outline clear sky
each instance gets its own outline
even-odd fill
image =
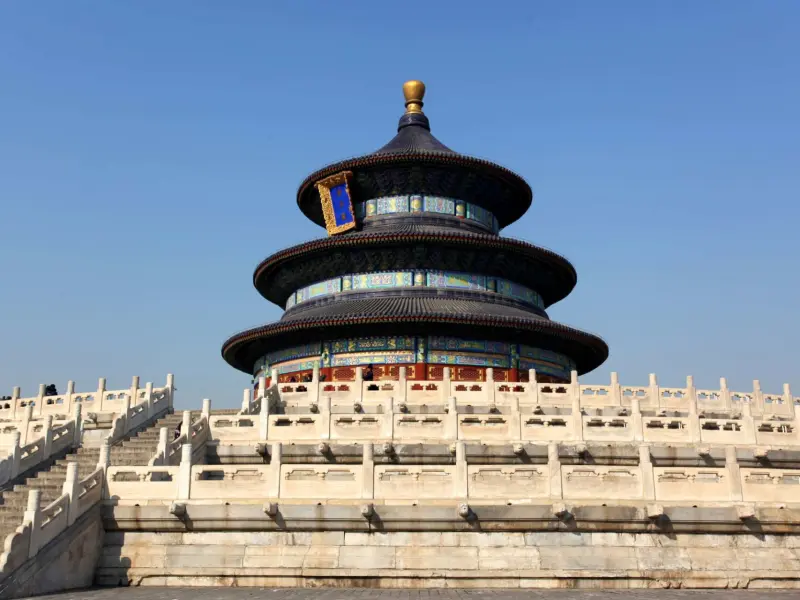
[[[534,206],[504,233],[553,249],[573,261],[580,278],[573,295],[550,310],[550,317],[604,336],[612,353],[604,366],[582,379],[599,384],[615,369],[624,384],[643,384],[654,371],[663,385],[679,385],[692,373],[699,387],[715,387],[724,375],[733,389],[749,389],[755,377],[772,393],[788,381],[800,396],[800,243],[798,239],[800,159],[800,1],[684,1],[354,2],[4,0],[0,10],[0,394],[19,384],[31,396],[39,383],[56,383],[60,391],[73,378],[79,390],[94,389],[100,375],[114,388],[129,386],[132,374],[161,384],[167,372],[176,373],[178,408],[196,407],[208,396],[217,408],[237,405],[250,377],[230,368],[220,357],[221,342],[240,330],[277,319],[282,312],[259,296],[252,285],[252,272],[259,261],[286,246],[326,234],[303,217],[295,203],[296,187],[309,172],[332,161],[375,150],[392,137],[403,108],[401,84],[409,78],[427,83],[426,109],[435,136],[457,151],[491,159],[522,174],[535,190]]]

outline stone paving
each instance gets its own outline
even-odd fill
[[[777,591],[757,590],[553,590],[391,590],[342,588],[338,589],[294,589],[290,588],[272,589],[246,588],[180,588],[133,587],[129,588],[107,588],[35,597],[39,600],[262,600],[427,600],[431,598],[443,600],[800,600],[800,590],[783,590]]]

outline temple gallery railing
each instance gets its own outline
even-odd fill
[[[45,384],[40,385],[38,396],[28,397],[20,397],[20,387],[14,387],[10,400],[0,400],[0,421],[26,421],[52,415],[57,419],[67,417],[73,413],[75,404],[81,403],[84,417],[90,419],[92,414],[109,413],[120,413],[127,402],[128,408],[150,402],[158,403],[165,398],[171,406],[174,387],[173,375],[168,375],[165,387],[154,387],[150,382],[143,388],[139,388],[139,377],[134,375],[131,388],[119,390],[106,390],[106,378],[100,378],[97,390],[88,392],[74,392],[74,382],[68,381],[65,394],[45,396]]]
[[[388,464],[382,460],[376,465],[374,444],[363,444],[360,464],[286,463],[282,460],[282,443],[269,445],[270,464],[191,465],[191,446],[184,446],[182,463],[176,466],[110,467],[107,476],[108,501],[119,504],[138,503],[144,500],[174,501],[267,500],[374,500],[383,502],[436,500],[510,502],[516,500],[580,501],[631,500],[667,502],[674,504],[723,503],[796,503],[800,470],[764,468],[740,465],[735,448],[728,448],[719,456],[707,456],[709,466],[655,466],[649,445],[639,445],[638,454],[621,465],[577,464],[563,456],[564,447],[554,442],[544,447],[522,445],[513,452],[530,456],[525,464],[469,464],[465,443],[457,441],[452,447],[453,459],[443,464]],[[383,457],[392,451],[391,445],[385,443],[381,449]],[[322,455],[329,450],[323,442],[318,449]]]
[[[399,380],[392,381],[341,383],[314,382],[273,385],[267,389],[266,403],[261,396],[251,402],[249,389],[245,391],[240,415],[210,416],[211,438],[222,443],[261,441],[341,440],[393,440],[409,442],[430,440],[529,441],[593,441],[689,444],[800,446],[800,398],[793,397],[787,384],[782,395],[764,394],[756,381],[752,393],[728,391],[724,378],[718,390],[696,389],[690,376],[685,388],[661,388],[653,375],[648,386],[620,386],[614,373],[610,386],[579,385],[576,373],[569,384],[536,383],[535,372],[531,372],[529,383],[493,382],[489,369],[487,382],[452,382],[446,368],[444,381],[407,381],[401,368]],[[263,378],[258,389],[265,390]]]
[[[41,507],[41,490],[35,489],[29,492],[27,507],[20,525],[4,539],[3,551],[0,557],[0,581],[4,580],[29,559],[35,557],[38,551],[71,525],[83,514],[102,500],[105,474],[109,462],[110,448],[107,443],[103,445],[97,469],[86,478],[78,480],[78,463],[70,462],[67,466],[67,472],[61,495],[45,507]]]

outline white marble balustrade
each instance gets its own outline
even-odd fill
[[[639,464],[621,465],[562,464],[556,443],[549,444],[546,464],[467,464],[465,444],[458,441],[455,445],[454,464],[374,464],[372,443],[363,445],[363,459],[360,464],[299,464],[282,462],[282,443],[271,443],[269,464],[199,465],[190,463],[191,452],[182,452],[184,460],[176,466],[109,467],[107,477],[107,500],[115,504],[132,504],[144,501],[194,501],[204,502],[235,499],[244,502],[271,500],[316,501],[323,499],[327,502],[373,500],[389,504],[429,501],[437,503],[469,499],[494,503],[537,500],[555,502],[562,500],[595,503],[611,501],[658,501],[681,505],[708,505],[754,503],[799,503],[796,492],[800,479],[800,470],[744,467],[737,462],[736,452],[727,452],[723,466],[653,467],[648,444],[639,446]]]
[[[645,442],[674,444],[761,445],[775,448],[800,446],[800,399],[793,397],[787,384],[782,395],[762,394],[757,380],[751,393],[730,392],[723,378],[719,390],[695,390],[692,377],[688,377],[686,388],[660,388],[654,375],[647,386],[621,386],[613,372],[610,386],[580,385],[575,372],[569,384],[536,383],[536,372],[530,372],[531,383],[493,382],[490,369],[487,382],[452,382],[448,368],[442,381],[407,381],[402,367],[398,381],[363,382],[358,368],[355,382],[276,384],[267,389],[267,402],[260,397],[252,400],[247,389],[238,418],[210,418],[211,438],[223,444],[257,441],[366,440],[417,442],[436,440],[480,440],[488,442],[547,441]],[[266,389],[264,377],[258,389]]]
[[[168,374],[166,384],[162,387],[154,387],[149,382],[144,388],[140,387],[138,376],[134,376],[130,388],[115,390],[106,390],[106,378],[100,378],[96,390],[76,393],[74,381],[68,381],[65,393],[53,396],[45,396],[45,385],[41,383],[37,396],[21,397],[20,387],[14,387],[10,400],[0,400],[0,424],[7,422],[21,422],[25,420],[40,419],[48,415],[63,419],[71,415],[76,404],[82,404],[84,415],[107,413],[120,413],[127,402],[129,408],[143,404],[155,406],[164,403],[171,406],[174,389],[174,377]]]

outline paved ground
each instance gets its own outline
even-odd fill
[[[36,597],[39,600],[262,600],[484,600],[800,600],[800,591],[726,590],[658,590],[578,591],[556,590],[393,590],[351,589],[278,589],[242,588],[173,588],[133,587],[129,588],[109,588]]]

